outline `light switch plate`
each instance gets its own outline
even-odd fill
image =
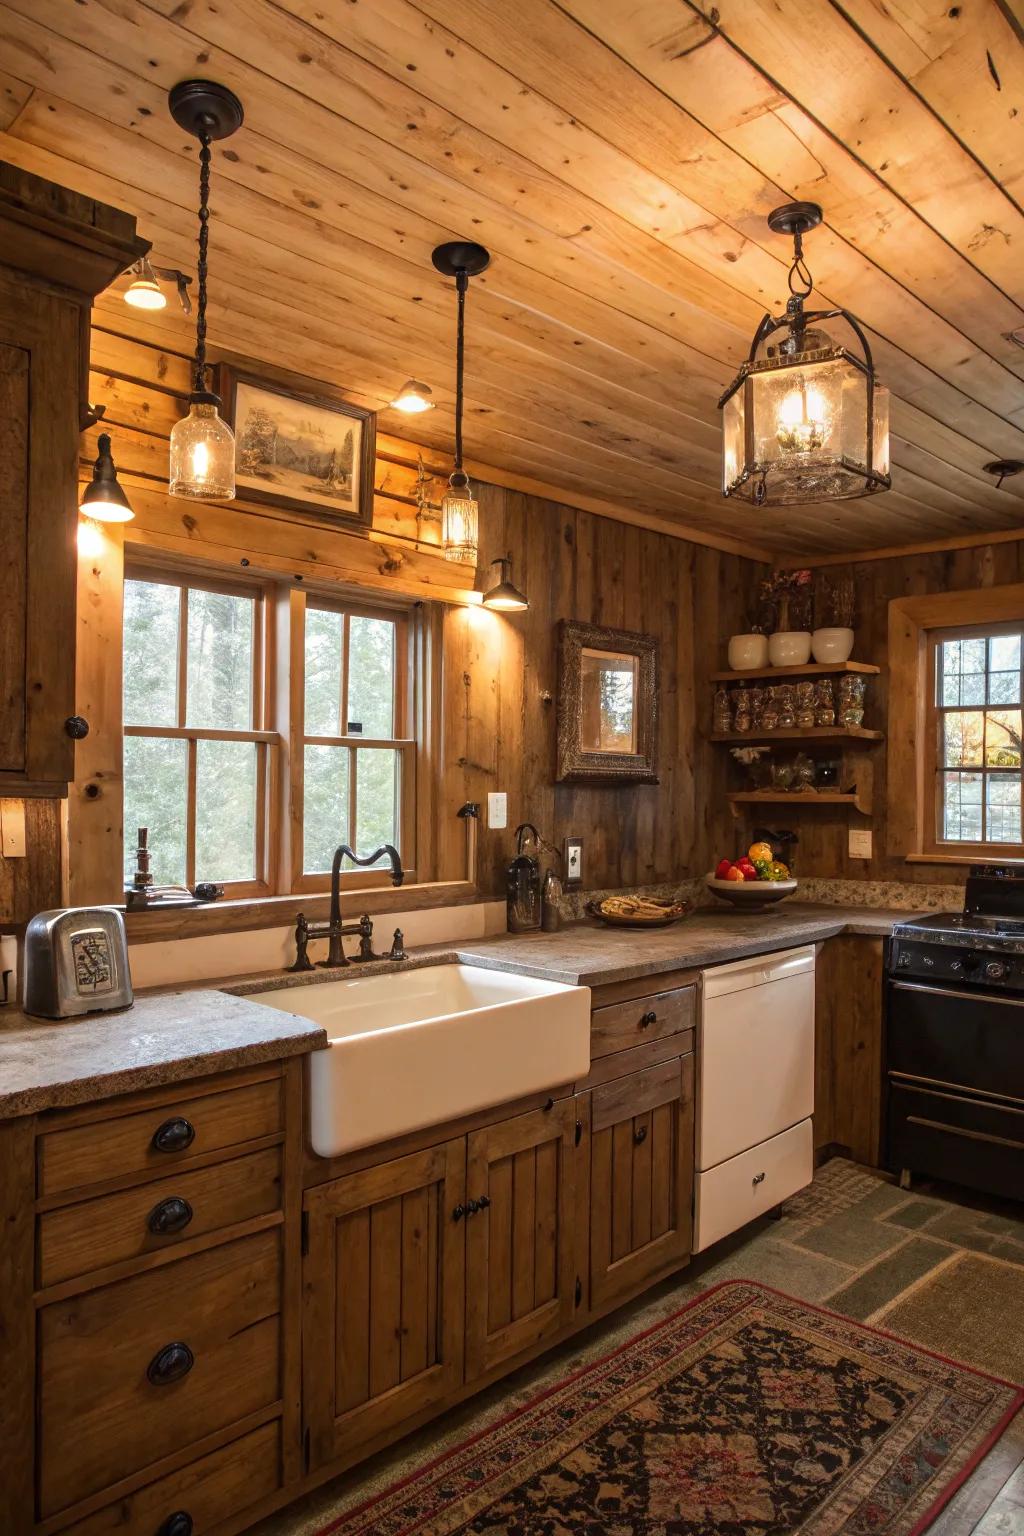
[[[507,794],[503,792],[489,792],[487,796],[487,824],[490,829],[500,830],[507,827]]]
[[[850,829],[848,837],[848,852],[850,858],[870,860],[872,856],[872,833],[871,829],[861,830]]]
[[[564,869],[564,882],[566,886],[582,884],[583,875],[583,839],[578,837],[567,837],[564,841],[563,849]]]

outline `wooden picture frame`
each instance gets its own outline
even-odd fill
[[[223,402],[223,415],[236,433],[236,494],[239,500],[274,505],[335,526],[368,528],[372,522],[374,485],[376,418],[375,412],[319,393],[311,382],[309,389],[248,373],[223,362],[217,366],[215,387]],[[288,452],[285,463],[270,463],[267,450],[280,454],[282,443]]]
[[[556,782],[625,783],[656,784],[659,655],[657,639],[652,635],[563,620],[559,626],[558,709]],[[595,691],[603,685],[597,680],[602,670],[623,679],[621,721],[613,721],[600,747],[596,741],[605,734],[605,725],[595,720]],[[599,721],[608,722],[604,704],[596,702]]]

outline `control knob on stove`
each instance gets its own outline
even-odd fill
[[[992,981],[996,981],[1004,979],[1008,972],[1008,966],[1004,962],[997,960],[991,960],[986,963],[984,970],[985,978]]]

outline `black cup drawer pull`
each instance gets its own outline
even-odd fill
[[[648,1133],[648,1127],[644,1124],[637,1126],[634,1132],[634,1140],[637,1145],[643,1144],[647,1137]]]
[[[763,1171],[753,1176],[752,1183],[755,1187],[764,1182],[766,1175],[767,1174]]]
[[[652,1010],[644,1013],[641,1017],[639,1022],[641,1028],[646,1028],[657,1022],[657,1013]]]
[[[191,1370],[195,1363],[195,1358],[189,1346],[182,1342],[174,1342],[165,1346],[153,1357],[147,1368],[147,1379],[155,1386],[164,1386],[172,1384],[184,1378]]]
[[[175,1511],[157,1529],[156,1536],[193,1536],[194,1524],[192,1517],[187,1511]]]
[[[183,1117],[173,1117],[159,1126],[153,1136],[152,1145],[155,1150],[168,1153],[185,1150],[194,1142],[196,1134],[195,1129],[191,1122]]]
[[[194,1213],[190,1203],[182,1197],[171,1196],[158,1203],[149,1214],[147,1225],[151,1234],[161,1237],[175,1235],[181,1232],[191,1223]]]

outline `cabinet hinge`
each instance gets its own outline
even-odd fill
[[[303,1461],[304,1471],[308,1472],[310,1468],[311,1452],[311,1435],[308,1425],[303,1432]]]
[[[581,1277],[577,1275],[575,1283],[574,1302],[577,1309],[582,1301],[583,1291]]]
[[[309,1214],[307,1210],[303,1210],[301,1214],[300,1230],[301,1232],[301,1252],[303,1256],[308,1255],[309,1249]]]

